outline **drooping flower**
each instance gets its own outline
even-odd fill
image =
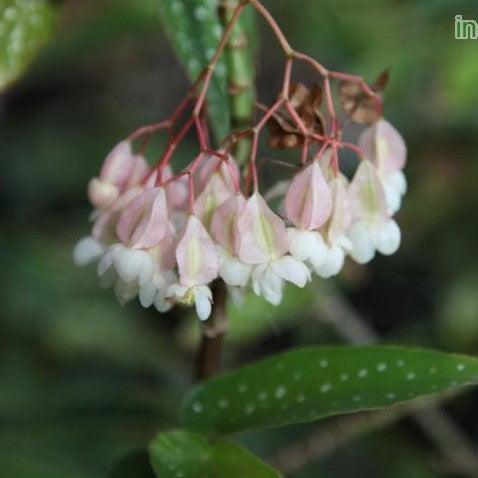
[[[99,176],[90,180],[88,187],[88,196],[93,206],[98,209],[105,209],[125,191],[133,186],[138,185],[149,169],[146,160],[140,155],[133,154],[130,141],[122,141],[113,148],[106,158],[101,168]]]
[[[310,261],[314,263],[322,262],[325,258],[326,251],[323,239],[318,230],[324,225],[331,215],[333,204],[331,190],[325,179],[318,161],[314,161],[295,176],[288,189],[285,199],[285,216],[295,227],[288,228],[289,249],[293,257],[300,261]]]
[[[384,189],[374,166],[369,160],[362,160],[350,185],[349,192],[352,208],[353,222],[348,232],[348,236],[353,246],[350,256],[357,262],[362,264],[370,261],[375,255],[376,250],[385,255],[393,254],[398,249],[400,242],[400,231],[395,221],[391,219],[388,210]]]
[[[254,292],[275,305],[281,302],[282,290],[284,281],[289,281],[300,287],[304,287],[310,279],[310,273],[307,267],[301,262],[286,254],[288,250],[288,244],[286,227],[282,219],[272,212],[260,194],[256,192],[248,200],[238,215],[236,230],[236,252],[238,257],[243,263],[250,264],[255,266],[252,272],[252,283]]]
[[[148,250],[154,248],[165,236],[169,227],[169,215],[165,190],[161,187],[147,189],[132,199],[123,210],[116,227],[116,233],[121,242],[115,249],[114,263],[119,276],[125,283],[130,283],[138,278],[140,287],[151,281],[154,271],[154,265]]]
[[[242,195],[234,195],[224,201],[215,211],[211,220],[211,232],[213,237],[217,243],[217,249],[219,264],[219,276],[230,286],[245,287],[249,280],[252,269],[252,265],[243,263],[236,255],[237,248],[236,237],[237,220],[240,213],[247,203]]]
[[[218,276],[218,262],[215,245],[200,220],[195,215],[190,215],[184,232],[176,248],[176,258],[179,274],[179,282],[168,286],[167,297],[185,304],[195,303],[196,311],[200,320],[205,320],[209,317],[211,310],[212,295],[208,284]]]
[[[359,139],[359,145],[362,149],[367,159],[369,159],[376,168],[379,177],[383,185],[387,202],[388,212],[392,215],[396,213],[400,208],[402,197],[406,192],[407,184],[403,169],[406,163],[407,150],[404,140],[397,130],[387,121],[382,118],[364,130]]]

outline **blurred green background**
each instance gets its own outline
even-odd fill
[[[86,185],[111,147],[136,127],[165,117],[180,99],[189,83],[169,48],[159,24],[157,0],[68,0],[58,3],[59,15],[55,33],[26,74],[0,95],[1,294],[0,299],[0,477],[5,478],[94,478],[107,476],[113,463],[134,449],[143,447],[157,430],[174,426],[177,401],[191,383],[192,361],[197,338],[196,322],[182,309],[163,317],[134,303],[122,308],[110,292],[96,289],[94,269],[75,269],[70,258],[75,240],[88,233]],[[390,68],[391,80],[386,96],[386,116],[403,134],[409,146],[408,180],[411,188],[397,219],[403,231],[403,247],[392,257],[379,257],[364,268],[349,263],[338,281],[317,282],[306,292],[288,288],[284,303],[276,309],[251,296],[241,309],[231,310],[233,324],[224,361],[227,368],[294,345],[344,341],[344,333],[333,325],[327,315],[356,314],[385,341],[422,345],[474,354],[478,353],[478,186],[478,41],[453,39],[455,13],[478,19],[477,1],[423,0],[273,0],[265,1],[295,48],[308,52],[329,67],[374,79],[384,68]],[[410,418],[380,430],[362,434],[291,477],[412,477],[461,476]],[[258,74],[260,99],[271,100],[281,81],[282,60],[270,32],[262,25]],[[242,436],[246,445],[266,458],[316,429],[317,424]],[[478,448],[478,392],[469,392],[446,404],[446,411],[463,434]],[[298,70],[298,78],[313,82],[310,72]]]

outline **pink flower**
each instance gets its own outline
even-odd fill
[[[353,215],[353,223],[348,232],[348,236],[353,246],[351,257],[359,263],[366,263],[374,257],[376,250],[386,255],[392,254],[398,249],[400,242],[400,231],[396,222],[391,219],[388,211],[385,193],[379,177],[372,163],[367,160],[363,160],[358,167],[349,189]]]
[[[296,175],[288,189],[285,200],[285,208],[286,216],[298,229],[305,230],[316,230],[323,226],[332,213],[332,197],[330,189],[323,175],[318,161],[315,160]]]
[[[275,305],[279,303],[282,297],[282,292],[284,281],[289,281],[300,287],[304,287],[310,277],[309,271],[303,263],[290,256],[285,255],[288,249],[287,231],[282,219],[272,212],[260,194],[255,192],[248,200],[238,215],[236,230],[236,248],[238,257],[243,263],[255,265],[252,274],[253,291]]]
[[[123,141],[114,147],[112,151],[107,156],[100,171],[99,177],[91,180],[88,187],[88,196],[93,206],[99,209],[103,209],[109,206],[112,202],[118,198],[121,193],[133,186],[138,185],[148,170],[148,165],[143,157],[132,153],[130,141]]]
[[[286,228],[284,223],[281,218],[271,211],[267,204],[259,193],[254,193],[248,200],[238,216],[236,231],[236,249],[237,255],[244,263],[251,264],[259,264],[279,258],[286,253],[288,248]]]
[[[401,204],[401,200],[406,191],[407,187],[406,179],[402,171],[406,163],[407,149],[404,141],[402,137],[398,132],[389,122],[382,118],[372,125],[364,130],[359,139],[359,145],[363,150],[365,155],[375,166],[383,185],[390,215],[396,213],[399,209]]]
[[[204,227],[197,217],[191,215],[188,220],[185,231],[176,249],[176,257],[179,274],[179,283],[173,284],[168,288],[167,296],[185,303],[195,303],[198,316],[201,320],[205,320],[210,316],[212,296],[208,284],[217,277],[218,271],[218,261],[215,246],[212,240]]]
[[[312,258],[312,263],[314,267],[314,271],[320,276],[324,278],[328,278],[339,273],[343,266],[346,254],[352,249],[352,244],[346,235],[352,220],[352,216],[350,202],[348,194],[348,182],[345,176],[340,173],[332,178],[329,184],[332,192],[333,202],[333,207],[331,216],[323,229],[325,253],[318,261],[316,256]]]
[[[117,234],[122,243],[134,249],[148,249],[154,247],[164,236],[168,226],[169,214],[165,189],[161,187],[156,187],[145,190],[130,201],[120,216],[116,229]]]
[[[211,232],[213,237],[217,243],[217,250],[219,262],[219,275],[229,286],[247,286],[252,269],[251,265],[243,263],[236,255],[237,246],[236,245],[237,236],[236,232],[237,224],[237,219],[242,210],[246,206],[246,201],[242,195],[235,195],[225,200],[215,211],[211,220]]]

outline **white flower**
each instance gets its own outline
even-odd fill
[[[397,224],[392,218],[387,221],[373,222],[362,220],[356,221],[349,230],[348,235],[353,247],[350,255],[355,261],[361,264],[369,262],[375,255],[375,249],[385,255],[390,255],[396,252],[400,244],[401,236],[400,230]]]
[[[182,304],[187,305],[195,304],[196,312],[199,319],[203,321],[208,319],[211,313],[212,295],[211,291],[207,285],[198,285],[190,287],[182,285],[179,283],[174,283],[167,288],[166,297]]]
[[[252,286],[255,294],[262,297],[273,305],[278,305],[282,299],[282,292],[284,281],[291,282],[302,289],[311,278],[309,269],[303,263],[288,255],[286,255],[277,259],[255,266],[252,272]]]
[[[74,263],[78,266],[84,266],[89,264],[100,258],[104,254],[106,247],[102,243],[98,241],[92,236],[88,236],[81,239],[75,246],[73,253],[73,259]]]
[[[249,280],[253,266],[241,262],[237,257],[233,256],[224,248],[218,245],[217,248],[217,252],[219,263],[219,275],[227,285],[234,286],[245,287]]]
[[[121,244],[116,244],[115,250],[113,256],[113,262],[119,277],[124,282],[129,283],[138,280],[140,287],[148,283],[152,280],[154,272],[154,265],[152,257],[144,250],[138,250],[127,247]]]

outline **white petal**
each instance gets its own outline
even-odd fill
[[[114,255],[114,261],[119,277],[125,282],[133,282],[138,276],[142,268],[144,257],[144,251],[140,251],[124,247],[124,248],[117,250]]]
[[[150,307],[153,303],[157,294],[157,288],[152,280],[151,282],[148,283],[141,286],[139,290],[139,299],[142,306],[146,308]]]
[[[139,251],[142,253],[142,262],[139,274],[139,285],[141,286],[149,283],[152,281],[154,272],[154,263],[152,257],[147,253],[143,251]]]
[[[97,275],[100,277],[104,276],[106,272],[112,269],[114,251],[110,249],[103,256],[99,262],[97,269]]]
[[[399,193],[399,194],[403,196],[407,191],[407,181],[404,172],[400,170],[392,173],[389,178],[390,183],[392,184]]]
[[[338,274],[342,268],[344,263],[345,254],[343,249],[337,245],[332,245],[328,251],[326,259],[319,267],[314,269],[319,276],[323,278],[329,278]]]
[[[353,248],[350,254],[353,259],[360,264],[364,264],[370,261],[375,256],[375,248],[370,236],[368,225],[365,221],[356,221],[348,231],[348,236],[353,246]]]
[[[325,253],[323,240],[320,234],[316,232],[301,230],[294,228],[288,228],[287,233],[288,233],[289,249],[290,252],[293,257],[298,260],[304,262],[314,257],[314,260],[320,261],[323,257]]]
[[[232,256],[223,248],[218,248],[218,254],[220,259],[219,274],[226,284],[233,286],[246,286],[249,280],[252,268],[252,266],[243,263],[238,259]]]
[[[390,220],[379,227],[375,229],[374,238],[375,246],[378,251],[385,255],[390,255],[396,252],[399,247],[401,238],[400,230],[397,224],[394,220]]]
[[[211,303],[209,298],[207,294],[199,287],[194,287],[194,294],[196,311],[199,319],[203,321],[208,319],[210,315],[211,311]]]
[[[389,215],[393,215],[398,212],[401,206],[402,195],[396,188],[393,184],[389,183],[384,183],[384,188],[387,204],[387,211]]]
[[[263,265],[256,267],[253,273],[253,289],[256,295],[261,296],[267,301],[274,305],[278,305],[282,299],[283,280],[270,269],[269,264],[263,264]]]
[[[274,273],[283,279],[292,283],[299,287],[303,288],[311,278],[309,269],[301,262],[290,256],[286,255],[272,262],[270,267]]]
[[[94,261],[100,257],[105,251],[105,246],[91,236],[89,236],[81,239],[75,246],[73,253],[73,260],[76,265],[80,266],[84,266]]]
[[[174,306],[173,302],[169,300],[165,297],[164,293],[159,292],[156,296],[154,300],[154,302],[155,308],[159,311],[157,312],[163,313],[168,311]]]

